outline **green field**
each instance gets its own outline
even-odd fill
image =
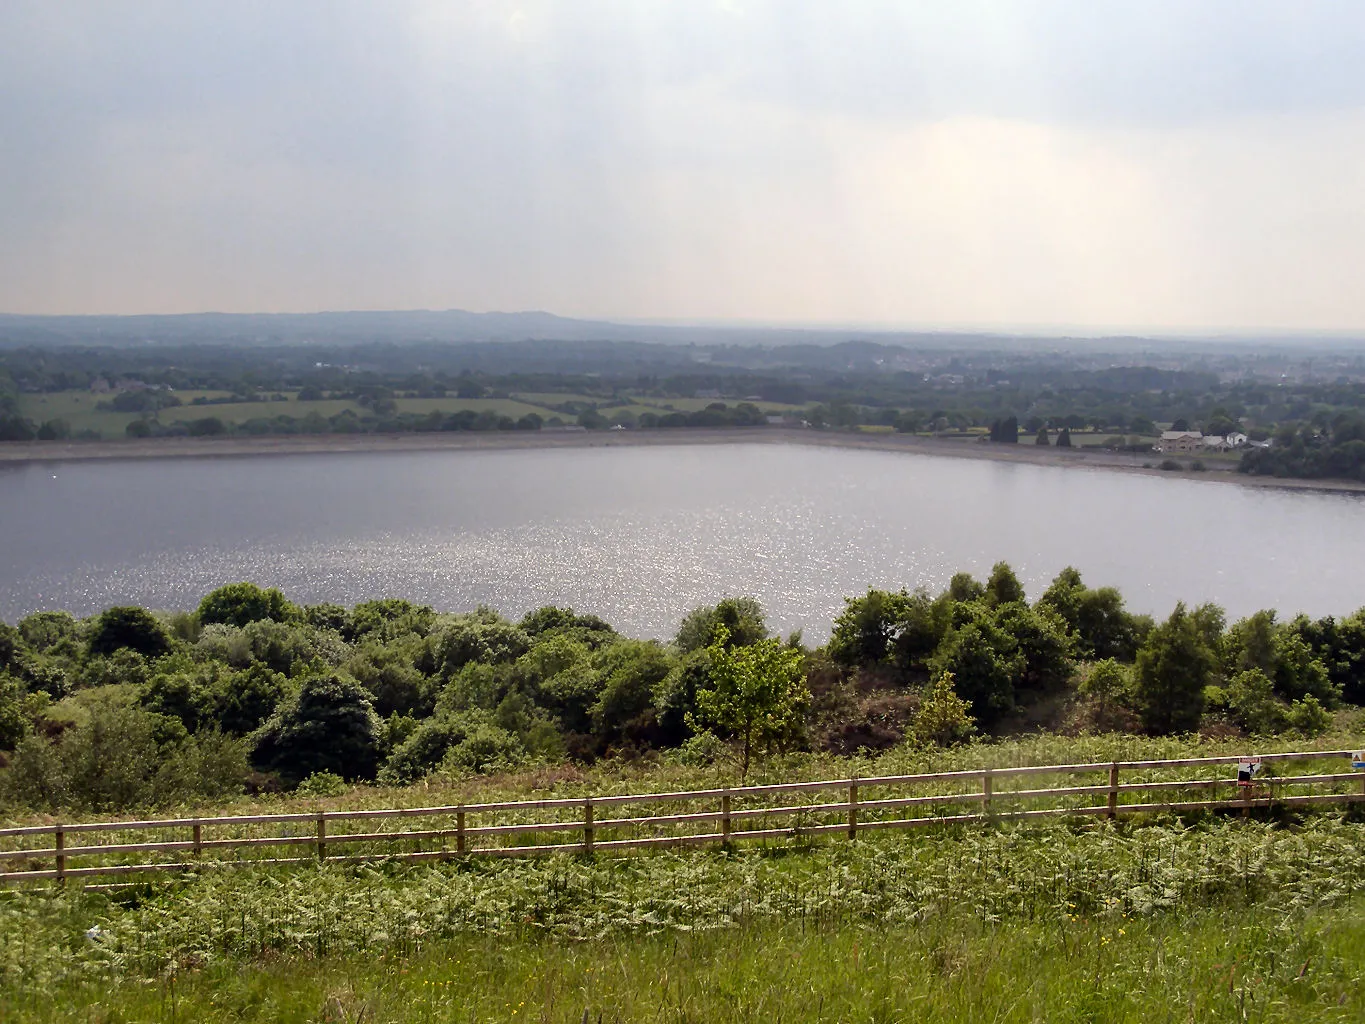
[[[287,416],[302,418],[314,413],[328,418],[349,410],[360,417],[373,414],[356,402],[345,400],[297,401],[292,393],[287,402],[273,401],[240,402],[203,405],[190,404],[196,397],[217,398],[226,397],[226,392],[185,391],[176,393],[184,404],[161,410],[157,417],[165,425],[215,416],[230,425],[239,425],[251,419]],[[123,438],[128,423],[139,418],[139,414],[96,409],[97,403],[110,401],[111,396],[79,391],[68,391],[38,395],[26,394],[20,398],[20,413],[38,423],[55,418],[66,419],[73,433],[92,430],[107,438]],[[487,411],[517,419],[532,412],[546,419],[553,414],[543,407],[511,399],[462,399],[450,397],[423,399],[397,399],[398,412],[421,415],[434,411],[449,413],[467,410],[477,413]]]
[[[230,426],[238,426],[252,419],[288,416],[301,419],[313,413],[328,418],[348,411],[362,417],[373,414],[355,401],[336,399],[298,402],[294,393],[287,393],[288,401],[260,401],[193,405],[194,398],[227,398],[228,392],[185,391],[175,393],[184,404],[161,410],[157,418],[164,424],[181,423],[214,416]],[[42,394],[27,394],[20,396],[20,413],[36,423],[58,418],[66,420],[73,434],[92,431],[107,439],[123,438],[128,424],[140,414],[96,409],[98,403],[111,401],[112,395],[77,391]],[[570,401],[599,404],[610,400],[578,394],[530,393],[505,399],[416,398],[396,400],[399,413],[422,415],[435,411],[449,414],[460,411],[489,412],[517,419],[532,413],[546,420],[556,415],[572,420],[565,414],[558,414],[548,407]],[[716,400],[681,398],[663,400],[632,397],[629,405],[604,407],[603,412],[607,417],[699,411]],[[803,407],[767,402],[754,402],[762,411],[771,413],[796,411]],[[739,403],[726,399],[725,404],[731,407]]]
[[[636,395],[631,397],[638,405],[648,407],[651,412],[665,411],[694,412],[704,410],[709,406],[718,402],[732,408],[742,403],[744,399],[727,398],[723,399],[707,398],[657,398]],[[804,406],[762,401],[753,401],[749,403],[766,413],[778,413],[802,410]]]
[[[0,893],[0,1019],[7,1021],[417,1022],[434,1021],[967,1021],[1355,1021],[1365,1015],[1365,831],[1358,815],[1328,810],[1307,814],[1149,816],[1113,822],[1089,819],[869,834],[856,840],[769,839],[730,850],[437,863],[225,868],[96,891],[29,889]],[[666,760],[652,764],[604,762],[590,768],[544,767],[488,778],[448,779],[400,790],[361,786],[321,802],[298,796],[241,799],[216,810],[236,812],[549,796],[714,785],[734,766]],[[1236,750],[1234,743],[1108,736],[1073,739],[1043,736],[949,750],[895,751],[874,759],[807,755],[764,760],[752,782],[1127,757],[1202,756]],[[1319,741],[1331,749],[1355,735],[1341,732]]]

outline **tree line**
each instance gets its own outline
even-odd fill
[[[758,601],[738,596],[692,610],[669,642],[628,638],[598,617],[551,605],[512,621],[487,608],[452,615],[396,598],[343,606],[294,604],[279,591],[239,582],[212,591],[193,612],[159,613],[124,605],[81,620],[63,612],[40,611],[0,630],[0,802],[11,807],[104,811],[218,799],[251,790],[288,789],[331,777],[402,786],[435,772],[458,775],[503,770],[533,761],[640,756],[670,748],[703,758],[731,749],[745,774],[751,758],[772,750],[819,749],[846,752],[905,743],[946,743],[1037,728],[1168,733],[1206,729],[1315,734],[1327,728],[1335,708],[1365,701],[1365,614],[1284,621],[1266,610],[1229,625],[1216,605],[1178,606],[1164,622],[1128,611],[1116,589],[1087,587],[1074,569],[1065,569],[1033,603],[1008,565],[999,563],[984,582],[959,573],[942,593],[874,590],[848,600],[822,648],[770,634]]]
[[[1304,354],[1247,351],[1165,353],[1162,366],[1138,365],[1152,352],[1052,352],[914,347],[858,341],[835,345],[726,346],[526,341],[459,345],[420,343],[233,346],[195,343],[123,346],[0,348],[0,441],[64,436],[71,428],[57,419],[40,422],[20,416],[16,395],[88,390],[92,385],[130,380],[148,387],[110,396],[110,408],[144,415],[131,429],[136,433],[278,433],[531,428],[532,419],[452,414],[400,415],[395,402],[405,398],[505,398],[520,393],[565,395],[563,422],[592,427],[599,416],[610,426],[636,397],[654,404],[705,394],[720,394],[736,422],[749,414],[736,405],[752,398],[804,407],[811,425],[833,429],[878,426],[918,432],[990,428],[996,440],[1009,440],[1008,419],[1033,440],[1044,430],[1150,436],[1166,425],[1214,434],[1243,431],[1254,440],[1276,437],[1275,450],[1302,442],[1293,452],[1250,453],[1245,470],[1286,475],[1358,475],[1361,459],[1349,445],[1365,408],[1360,358],[1341,354],[1316,361],[1342,371],[1335,380],[1313,379],[1314,359]],[[264,408],[235,425],[211,408],[185,425],[160,421],[156,413],[176,400],[169,389],[223,391],[225,403],[261,402]],[[333,417],[268,407],[289,392],[300,398],[354,401],[362,408]],[[722,425],[715,416],[665,411],[638,417],[640,427]],[[1298,368],[1308,380],[1285,380],[1281,371]]]

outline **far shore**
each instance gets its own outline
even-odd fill
[[[1308,480],[1244,475],[1235,472],[1235,463],[1215,458],[1206,460],[1205,472],[1157,470],[1160,454],[1134,455],[1079,448],[1040,447],[1027,440],[1015,445],[890,433],[861,433],[808,429],[758,427],[743,429],[678,429],[605,431],[447,432],[391,434],[337,434],[246,437],[138,439],[103,441],[37,441],[0,443],[0,465],[10,464],[122,459],[233,457],[310,454],[628,447],[681,445],[792,444],[872,450],[1144,474],[1161,477],[1297,490],[1365,493],[1365,483],[1347,480]],[[1187,465],[1192,456],[1180,454],[1175,459]]]

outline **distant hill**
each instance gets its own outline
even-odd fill
[[[790,363],[796,348],[818,349],[842,344],[852,362],[880,360],[886,348],[945,351],[1084,352],[1158,352],[1221,351],[1237,348],[1312,348],[1327,351],[1358,348],[1363,339],[1346,335],[1283,337],[1226,335],[1195,337],[1081,334],[1070,336],[978,331],[916,331],[870,328],[796,327],[735,324],[640,324],[574,319],[540,311],[479,313],[455,310],[341,311],[292,314],[203,313],[160,315],[37,316],[0,313],[0,347],[178,345],[257,346],[403,344],[477,344],[519,342],[627,342],[713,349],[719,356],[727,346],[773,348],[766,361],[770,366]],[[810,353],[797,357],[800,362],[809,361]]]
[[[677,345],[829,345],[857,341],[914,347],[998,347],[1024,339],[981,333],[905,332],[864,329],[797,328],[738,325],[627,324],[573,319],[541,311],[476,313],[462,310],[361,311],[276,314],[203,313],[171,315],[103,316],[44,316],[0,314],[0,345],[96,345],[209,343],[249,345],[443,342],[476,343],[519,341],[629,341]],[[1055,347],[1059,339],[1036,339]]]

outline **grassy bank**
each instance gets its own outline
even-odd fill
[[[1365,1016],[1365,928],[1360,904],[1297,915],[1203,913],[1178,921],[1083,921],[1002,928],[975,921],[946,920],[929,927],[885,929],[783,925],[568,945],[541,938],[508,943],[484,937],[443,943],[416,956],[260,962],[245,972],[230,964],[151,980],[63,986],[51,997],[11,1000],[5,1019],[16,1021],[268,1021],[272,1022],[583,1021],[1098,1021],[1350,1021]]]
[[[1365,877],[1359,826],[1327,814],[1295,825],[1235,821],[963,831],[820,848],[590,862],[568,857],[543,862],[432,868],[215,873],[156,889],[11,895],[0,906],[1,1017],[8,1021],[361,1021],[604,1020],[1356,1020],[1365,1012],[1365,901],[1355,895]]]
[[[840,843],[781,842],[738,850],[589,859],[573,856],[514,862],[208,871],[194,878],[93,892],[50,890],[6,893],[0,901],[0,1020],[207,1020],[313,1021],[536,1020],[674,1020],[763,1019],[812,1020],[1351,1020],[1365,1010],[1362,825],[1345,813],[1327,812],[1268,820],[1211,817],[945,829]]]

